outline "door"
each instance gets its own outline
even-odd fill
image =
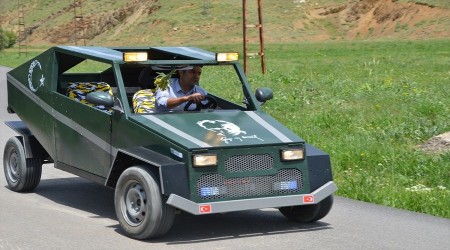
[[[86,105],[58,94],[55,99],[55,115],[55,121],[54,125],[56,153],[57,157],[56,161],[101,177],[106,177],[109,172],[109,168],[111,164],[111,114]]]

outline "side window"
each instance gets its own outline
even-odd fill
[[[111,87],[116,86],[114,78],[112,73],[108,74],[102,73],[108,71],[112,66],[108,64],[90,60],[84,60],[80,62],[67,69],[58,69],[63,71],[58,77],[58,81],[57,92],[64,95],[67,95],[67,90],[70,84],[78,82],[104,82],[108,83]],[[69,58],[65,60],[81,60],[78,58]]]
[[[243,104],[244,96],[241,82],[233,66],[229,65],[224,66],[204,66],[202,70],[200,85],[207,90],[207,92],[227,101],[242,108],[245,108],[245,105]]]
[[[63,73],[85,73],[89,74],[96,73],[100,73],[112,67],[110,66],[112,65],[101,62],[95,61],[88,59],[87,59],[72,67],[65,72]]]
[[[95,92],[105,92],[113,96],[113,90],[112,86],[116,85],[111,69],[111,65],[99,62],[88,60],[84,60],[62,73],[58,78],[58,92],[63,95],[87,105],[103,111],[109,112],[110,110],[102,105],[97,105],[87,102],[86,97],[88,93]]]

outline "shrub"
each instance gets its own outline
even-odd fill
[[[16,43],[17,37],[14,32],[8,31],[4,31],[4,30],[0,28],[0,51],[6,48],[10,48],[11,47]]]

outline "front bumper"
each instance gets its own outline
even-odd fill
[[[248,199],[228,201],[201,203],[196,203],[175,194],[171,194],[167,200],[167,204],[192,214],[197,215],[219,213],[265,208],[280,207],[316,204],[334,193],[337,189],[337,187],[333,181],[330,181],[309,194],[294,195],[270,197]]]

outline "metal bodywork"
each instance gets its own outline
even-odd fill
[[[56,167],[114,188],[121,173],[130,166],[144,164],[159,177],[162,194],[167,197],[168,204],[194,214],[215,213],[248,209],[315,204],[336,191],[332,176],[329,155],[312,146],[261,110],[242,69],[237,62],[217,62],[213,53],[196,48],[178,47],[134,47],[118,48],[59,46],[50,49],[11,71],[7,74],[8,110],[17,114],[23,122],[17,124],[28,129],[15,130],[27,138],[35,138],[38,145],[30,148],[39,148]],[[222,109],[196,112],[178,112],[143,114],[134,114],[129,100],[134,90],[141,88],[138,82],[139,71],[151,65],[227,65],[234,68],[242,85],[242,92],[246,102],[245,107],[234,106],[221,99]],[[68,84],[75,81],[106,82],[113,88],[115,104],[111,112],[104,112],[68,98],[66,92]],[[91,74],[69,73],[69,69],[87,59],[110,65],[108,69]],[[306,158],[300,161],[286,162],[280,160],[280,149],[303,146],[306,152]],[[218,154],[218,165],[213,167],[193,168],[192,156],[200,153]],[[122,59],[125,51],[148,52],[149,60],[139,63],[127,63]],[[218,130],[208,125],[232,124],[234,131]],[[278,187],[294,180],[296,184],[287,189]]]

